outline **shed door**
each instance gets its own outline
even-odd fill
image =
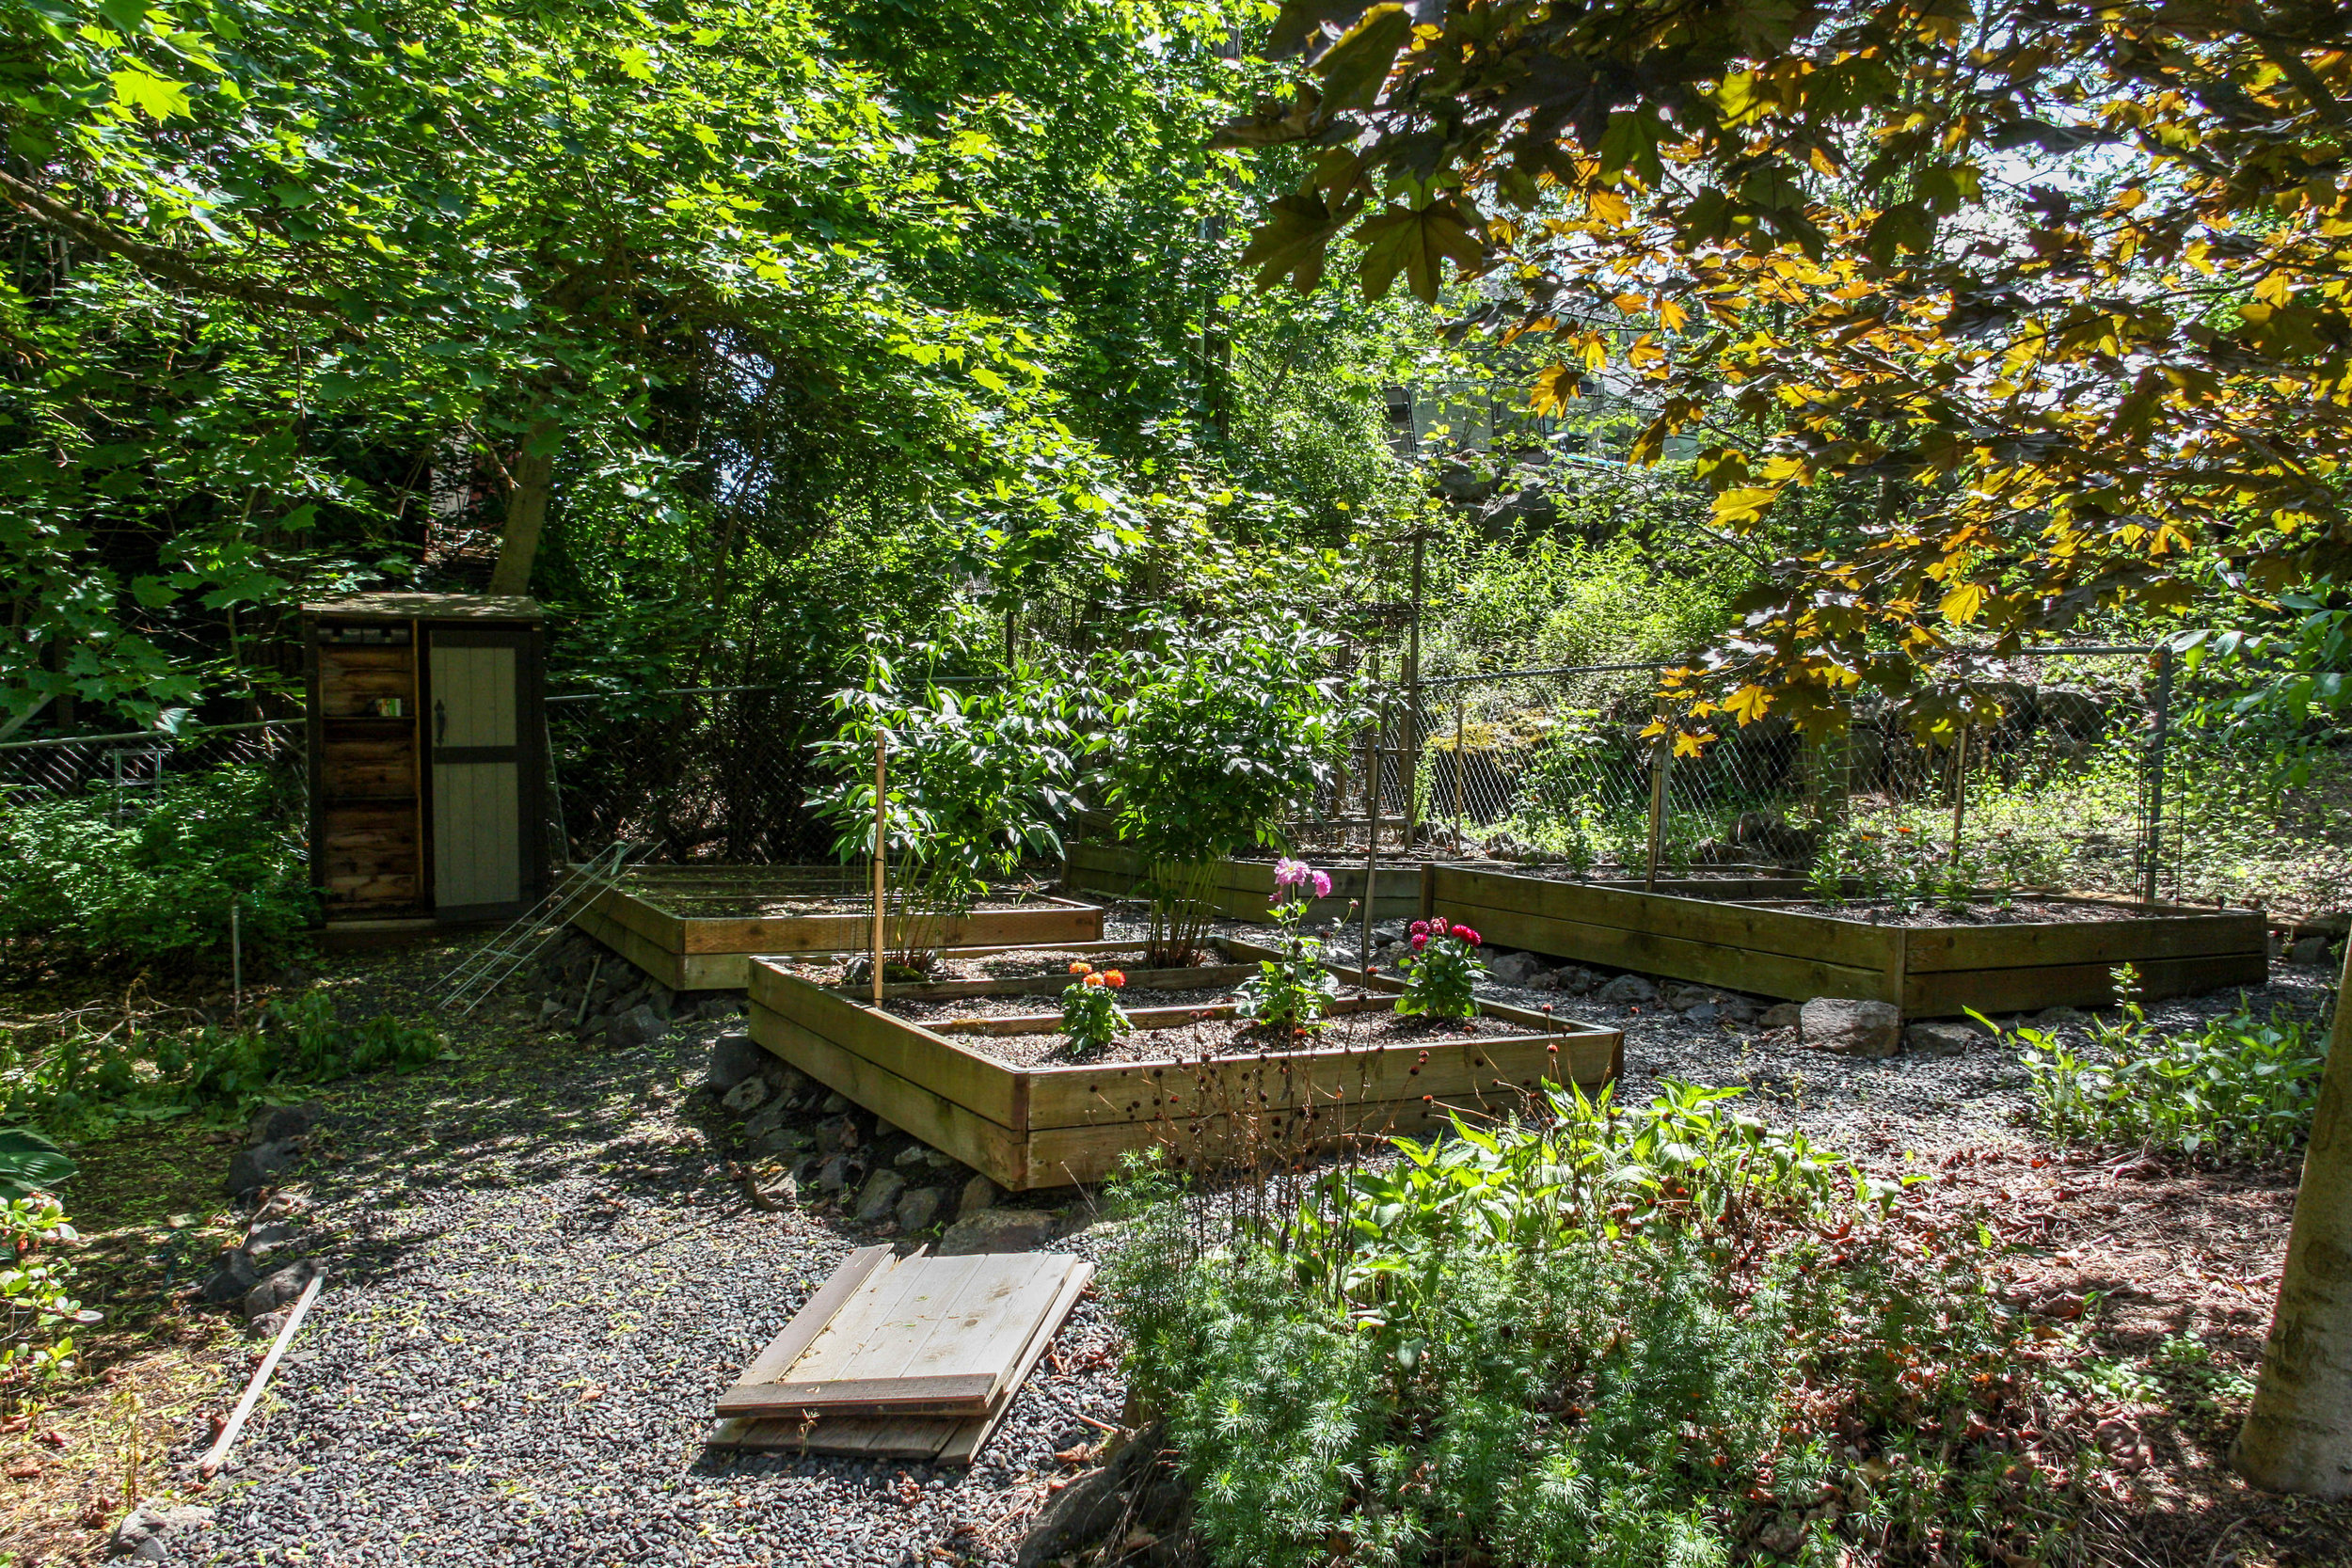
[[[438,911],[519,902],[524,885],[521,771],[525,755],[520,741],[517,683],[521,639],[491,644],[494,634],[466,632],[461,642],[436,635],[429,665],[435,901]]]

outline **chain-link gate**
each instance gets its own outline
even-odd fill
[[[232,766],[264,768],[293,785],[304,771],[304,728],[300,720],[272,720],[220,726],[192,727],[177,733],[135,732],[79,737],[48,737],[0,742],[0,808],[103,795],[112,819],[151,807],[162,799],[173,780]],[[298,808],[300,791],[289,788],[290,811]]]

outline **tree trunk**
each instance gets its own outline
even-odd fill
[[[2229,1458],[2237,1472],[2257,1488],[2332,1499],[2352,1498],[2352,942],[2347,942],[2344,976],[2338,992],[2328,1057],[2296,1207],[2276,1312],[2264,1353],[2257,1393]]]
[[[514,471],[514,485],[508,497],[499,558],[493,569],[488,591],[495,594],[521,595],[527,594],[551,492],[555,456],[561,443],[560,429],[553,419],[542,416],[531,423]]]

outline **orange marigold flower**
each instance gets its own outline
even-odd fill
[[[1107,985],[1114,989],[1123,988],[1126,981],[1122,972],[1113,969],[1104,973],[1103,978]]]
[[[1091,966],[1081,960],[1071,962],[1068,972],[1073,974],[1083,976],[1092,973]]]
[[[1083,984],[1090,988],[1103,986],[1105,978],[1100,974],[1089,972],[1083,976]]]

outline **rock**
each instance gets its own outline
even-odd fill
[[[1722,1011],[1712,1002],[1700,1004],[1684,1010],[1681,1016],[1689,1023],[1702,1027],[1712,1027],[1724,1021]]]
[[[211,1509],[194,1505],[178,1505],[164,1510],[147,1503],[133,1510],[117,1524],[107,1540],[108,1556],[118,1558],[130,1557],[151,1561],[168,1561],[170,1545],[212,1525],[215,1513]]]
[[[811,1081],[803,1072],[771,1053],[767,1053],[767,1059],[760,1070],[760,1075],[780,1098],[793,1098],[802,1094],[810,1086]]]
[[[1804,1043],[1808,1047],[1863,1058],[1879,1059],[1892,1057],[1901,1049],[1902,1017],[1899,1009],[1889,1003],[1823,997],[1805,1002],[1801,1011],[1800,1027]]]
[[[828,1093],[818,1109],[826,1116],[835,1116],[847,1111],[850,1104],[847,1098],[837,1092]]]
[[[2031,1027],[2046,1032],[2080,1027],[2090,1022],[2088,1014],[2072,1006],[2058,1006],[2043,1009],[2031,1017]]]
[[[878,1142],[897,1136],[904,1136],[903,1131],[883,1117],[877,1116],[873,1119],[872,1139]]]
[[[934,1251],[939,1256],[1029,1251],[1040,1248],[1052,1240],[1059,1225],[1052,1213],[1028,1210],[990,1208],[964,1215],[948,1227]]]
[[[1104,1456],[1104,1463],[1073,1478],[1054,1496],[1018,1546],[1014,1559],[1015,1568],[1040,1568],[1057,1560],[1074,1560],[1125,1521],[1128,1508],[1123,1489],[1141,1465],[1148,1465],[1163,1445],[1162,1430],[1156,1426],[1144,1433],[1134,1434]]]
[[[668,1022],[655,1006],[648,1003],[641,1003],[620,1013],[611,1022],[607,1036],[613,1047],[629,1049],[647,1045],[665,1037],[669,1029]]]
[[[754,1144],[755,1152],[766,1156],[796,1156],[814,1148],[814,1136],[804,1129],[789,1127],[777,1127],[766,1131]]]
[[[819,1148],[850,1149],[857,1148],[864,1140],[856,1118],[852,1116],[842,1114],[833,1116],[818,1124],[816,1134]]]
[[[722,1104],[729,1111],[740,1115],[746,1115],[755,1110],[769,1099],[771,1091],[768,1084],[763,1077],[750,1077],[742,1080],[722,1096]]]
[[[231,1195],[241,1196],[275,1182],[291,1166],[296,1150],[291,1143],[266,1143],[240,1151],[231,1160],[225,1186]]]
[[[875,1224],[894,1216],[899,1198],[906,1189],[906,1179],[895,1169],[882,1168],[868,1176],[856,1200],[853,1216],[861,1223]]]
[[[1589,993],[1604,983],[1604,977],[1597,972],[1581,966],[1567,965],[1553,972],[1558,990],[1565,994],[1581,995]]]
[[[242,1311],[247,1319],[255,1318],[294,1304],[309,1282],[320,1270],[315,1260],[306,1259],[278,1268],[259,1280],[242,1299]]]
[[[1658,991],[1649,980],[1636,974],[1619,974],[1594,992],[1597,1001],[1613,1006],[1627,1006],[1644,1004],[1658,1000]]]
[[[818,1188],[828,1194],[839,1194],[848,1188],[854,1175],[854,1165],[847,1153],[834,1153],[825,1158],[818,1167],[815,1179]]]
[[[1402,943],[1408,938],[1409,923],[1402,919],[1393,919],[1375,923],[1372,930],[1375,943]]]
[[[945,1206],[946,1194],[942,1188],[927,1187],[906,1191],[900,1197],[896,1208],[896,1218],[902,1232],[914,1232],[927,1229],[936,1223]]]
[[[904,1170],[927,1163],[927,1156],[930,1151],[919,1142],[911,1144],[900,1149],[891,1162],[894,1168]]]
[[[2352,936],[2352,911],[2337,910],[2319,912],[2297,922],[2292,929],[2292,937],[2296,940],[2317,937],[2332,942],[2341,942]]]
[[[1533,955],[1523,952],[1512,952],[1488,960],[1486,967],[1489,977],[1500,983],[1513,985],[1525,985],[1544,969],[1542,962]]]
[[[1970,1023],[1948,1021],[1931,1021],[1913,1024],[1906,1030],[1904,1037],[1905,1049],[1913,1054],[1930,1057],[1946,1057],[1963,1054],[1984,1037],[1979,1029]]]
[[[221,1305],[241,1299],[260,1280],[260,1273],[249,1255],[241,1249],[232,1248],[222,1252],[217,1266],[199,1290],[202,1299],[209,1304]]]
[[[1702,1005],[1718,1004],[1726,999],[1725,994],[1708,987],[1676,983],[1665,986],[1661,992],[1661,998],[1669,1008],[1678,1012],[1687,1012]]]
[[[283,1307],[247,1319],[243,1330],[249,1338],[263,1340],[275,1339],[292,1315],[292,1307]]]
[[[1800,1023],[1802,1006],[1795,1002],[1783,1002],[1765,1008],[1757,1022],[1760,1028],[1767,1031],[1774,1031],[1794,1027]]]
[[[2328,962],[2330,942],[2327,937],[2314,935],[2295,940],[2289,944],[2286,954],[2286,961],[2292,964],[2317,967]]]
[[[555,1022],[566,1016],[572,1009],[562,1001],[554,997],[543,1001],[537,1019],[542,1024]]]
[[[771,1100],[746,1120],[743,1131],[747,1142],[758,1144],[774,1136],[785,1129],[786,1120],[791,1113],[790,1105],[780,1100]]]
[[[247,1235],[242,1251],[257,1262],[276,1253],[283,1252],[298,1243],[297,1231],[292,1224],[272,1223],[255,1227]]]
[[[744,1010],[741,1000],[726,997],[717,997],[703,1000],[695,1009],[695,1016],[701,1020],[709,1021],[741,1016]]]
[[[730,1032],[722,1035],[713,1042],[706,1074],[706,1083],[714,1092],[723,1095],[749,1078],[764,1075],[769,1064],[777,1061],[772,1055],[755,1043],[747,1033]]]
[[[1560,972],[1551,970],[1540,970],[1529,977],[1524,983],[1527,989],[1542,991],[1558,991],[1561,988]]]
[[[1003,1195],[1001,1190],[989,1177],[976,1173],[964,1186],[960,1196],[958,1213],[960,1219],[993,1208]]]

